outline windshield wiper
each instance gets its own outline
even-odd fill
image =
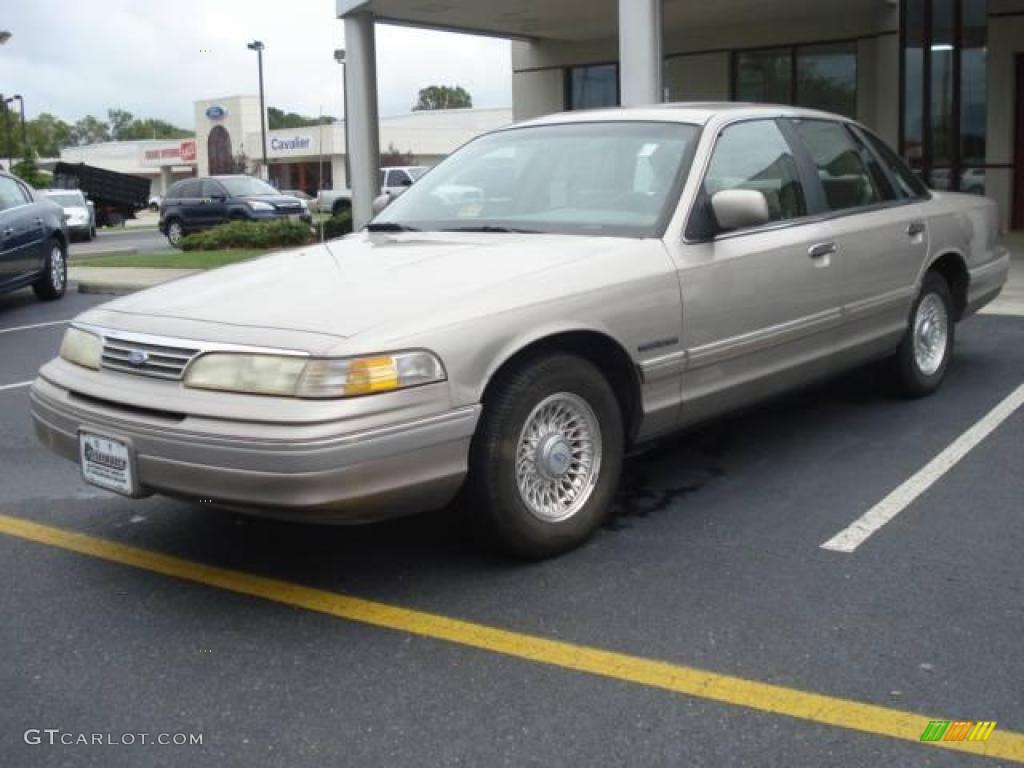
[[[374,232],[411,232],[420,231],[416,228],[395,222],[378,222],[376,223],[371,223],[366,226],[367,231]]]
[[[452,232],[496,233],[540,234],[537,230],[503,227],[505,226],[485,225],[471,226],[451,228],[447,228],[441,231]]]

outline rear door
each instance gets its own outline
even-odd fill
[[[205,226],[216,225],[227,220],[228,203],[227,205],[228,194],[225,188],[215,180],[204,178],[201,182],[202,212],[202,218],[201,223]]]
[[[682,294],[686,364],[683,380],[682,422],[689,423],[754,400],[827,372],[832,364],[834,330],[840,315],[840,289],[835,272],[828,226],[816,214],[821,204],[805,190],[808,171],[780,123],[772,118],[733,122],[720,130],[709,160],[698,200],[687,224],[686,243],[671,244],[677,261]],[[756,190],[766,196],[771,223],[752,229],[722,232],[715,221],[709,200],[717,192],[730,189]]]
[[[0,175],[0,282],[7,282],[40,270],[43,233],[43,217],[39,207],[45,203],[36,203],[28,189],[13,178]]]
[[[883,168],[877,157],[846,122],[802,118],[792,121],[795,131],[808,151],[823,189],[837,250],[835,266],[842,293],[843,321],[837,333],[837,353],[849,352],[852,358],[868,356],[890,345],[902,336],[916,291],[915,282],[927,250],[927,231],[918,206],[903,200],[895,182]]]

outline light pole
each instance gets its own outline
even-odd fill
[[[9,103],[14,100],[13,97],[6,98],[0,93],[0,105],[3,109],[3,114],[6,148],[6,152],[8,159],[8,170],[10,170],[13,164],[13,149],[12,145],[10,124],[9,117]]]
[[[20,117],[22,137],[22,145],[23,151],[27,151],[28,147],[26,127],[24,102],[23,98],[20,94],[16,94],[9,99],[9,101],[18,100],[20,108]]]
[[[345,153],[344,157],[345,181],[347,187],[351,188],[349,134],[349,120],[348,97],[346,55],[345,49],[336,49],[334,52],[334,59],[342,68],[342,73],[344,125]]]
[[[258,60],[259,84],[261,128],[262,151],[263,173],[265,178],[269,178],[269,167],[267,155],[266,128],[266,114],[264,98],[264,85],[263,74],[262,53],[265,47],[263,43],[257,40],[247,44],[247,48],[257,52]]]

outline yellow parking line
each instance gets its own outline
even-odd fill
[[[987,742],[919,742],[930,721],[938,718],[845,699],[801,691],[679,665],[549,639],[335,593],[191,561],[0,514],[0,533],[141,569],[374,626],[435,639],[547,665],[832,726],[915,742],[929,746],[1024,763],[1024,734],[996,729]],[[956,713],[949,720],[972,715],[996,718],[996,713]]]

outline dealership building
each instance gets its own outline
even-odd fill
[[[179,140],[152,140],[109,142],[63,149],[60,159],[66,162],[83,163],[150,179],[152,195],[162,195],[173,182],[189,176],[232,173],[243,170],[265,176],[280,189],[299,189],[315,195],[316,190],[347,187],[345,129],[344,120],[322,126],[267,131],[268,170],[262,169],[262,135],[258,96],[239,95],[195,101],[195,138]],[[411,164],[431,166],[465,142],[486,131],[511,123],[512,111],[506,108],[426,111],[381,118],[376,128],[384,151],[392,149],[408,158]],[[42,165],[52,168],[54,160]]]
[[[344,21],[347,50],[346,85],[349,95],[356,219],[366,220],[376,187],[375,149],[384,138],[376,129],[376,65],[374,21],[497,36],[512,40],[513,115],[518,120],[564,110],[688,100],[735,100],[794,104],[842,113],[865,123],[897,149],[933,187],[987,194],[999,202],[1005,221],[1024,228],[1024,0],[603,0],[447,0],[438,4],[417,0],[336,0],[336,15]]]

